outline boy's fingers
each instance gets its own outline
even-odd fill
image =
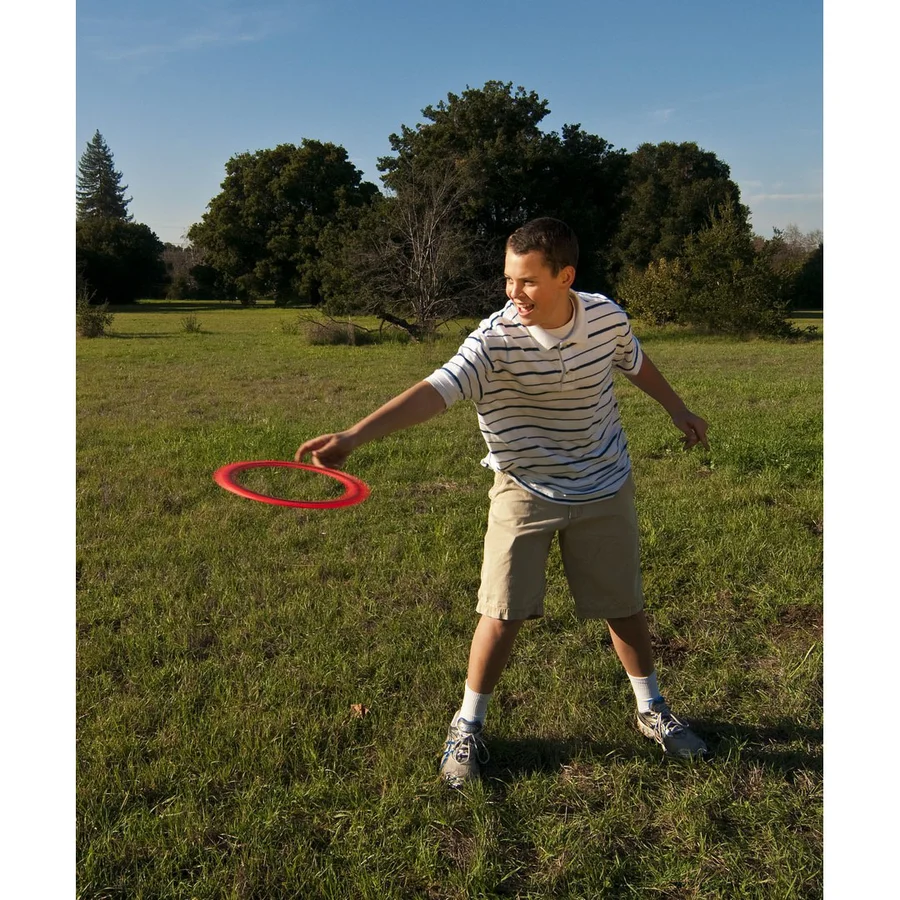
[[[684,425],[680,426],[684,434],[682,439],[684,443],[685,449],[690,449],[698,443],[700,443],[709,451],[709,446],[706,431],[705,423],[686,422]]]
[[[344,461],[343,457],[339,458],[337,457],[324,460],[315,452],[313,452],[311,460],[314,465],[324,468],[328,468],[339,469]]]
[[[298,448],[294,456],[295,462],[302,462],[303,458],[310,453],[315,456],[316,451],[320,449],[329,442],[331,436],[322,436],[306,442]]]
[[[699,442],[708,450],[709,448],[707,437],[707,423],[700,417],[691,415],[684,424],[683,429],[690,439],[691,446]]]
[[[708,451],[709,449],[709,445],[707,435],[707,427],[705,422],[702,422],[697,425],[693,426],[698,440]]]

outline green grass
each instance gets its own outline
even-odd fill
[[[294,311],[154,303],[116,314],[110,337],[79,341],[77,382],[78,620],[78,896],[84,898],[729,898],[814,898],[822,895],[822,576],[822,344],[735,340],[637,328],[646,349],[693,408],[710,420],[712,450],[686,454],[662,411],[623,379],[617,385],[636,475],[648,612],[658,651],[661,685],[672,703],[696,721],[715,755],[707,765],[668,762],[633,728],[633,700],[602,623],[576,621],[556,551],[551,558],[546,618],[524,628],[492,705],[487,727],[492,755],[485,782],[456,794],[441,787],[435,773],[447,722],[462,694],[491,476],[477,465],[484,452],[471,405],[459,405],[428,424],[358,450],[346,468],[373,488],[366,504],[332,512],[282,509],[238,498],[213,484],[212,471],[236,460],[289,458],[307,437],[346,426],[444,362],[459,342],[459,325],[433,344],[315,347],[282,328]],[[252,473],[254,489],[331,494],[336,487],[300,473]],[[185,333],[181,319],[195,311],[203,331]]]

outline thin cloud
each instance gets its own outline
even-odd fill
[[[651,120],[658,123],[663,122],[668,122],[676,112],[676,108],[673,107],[669,108],[665,108],[654,110],[650,113]]]
[[[169,42],[152,43],[114,51],[107,51],[100,54],[105,60],[113,62],[126,60],[143,59],[150,57],[162,57],[181,52],[186,52],[217,45],[222,46],[232,46],[239,43],[256,42],[264,39],[270,32],[255,32],[238,33],[199,31],[194,33],[180,36]]]
[[[774,201],[814,201],[823,199],[823,194],[821,193],[764,193],[751,195],[748,199],[752,203],[756,203]]]
[[[262,41],[274,34],[282,32],[289,26],[286,16],[281,9],[250,7],[245,10],[233,11],[221,8],[209,8],[202,20],[195,16],[192,22],[186,17],[180,20],[156,18],[142,22],[126,22],[118,19],[94,20],[82,23],[83,39],[98,57],[110,62],[135,61],[146,62],[162,62],[166,57],[176,54]],[[152,38],[140,43],[129,43],[128,37],[136,33]]]

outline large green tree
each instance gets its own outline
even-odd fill
[[[467,218],[487,238],[505,238],[511,230],[535,214],[534,184],[543,167],[543,133],[538,125],[549,112],[547,101],[519,86],[514,92],[511,83],[488,81],[482,89],[468,88],[459,95],[448,93],[447,100],[423,108],[422,115],[429,121],[413,129],[402,124],[400,134],[392,134],[389,139],[396,156],[380,158],[379,163],[387,187],[395,188],[398,173],[412,167],[421,172],[431,167],[443,168],[447,162],[455,163],[458,169],[468,180]]]
[[[615,246],[614,263],[617,269],[632,267],[643,270],[650,262],[663,258],[671,260],[683,255],[686,238],[710,224],[716,210],[727,207],[738,226],[748,228],[749,209],[740,202],[739,187],[731,180],[729,166],[711,152],[699,148],[697,144],[664,142],[659,144],[642,143],[628,158],[625,206],[614,242]]]
[[[612,145],[602,138],[584,131],[576,124],[563,126],[559,138],[554,133],[547,138],[549,160],[541,187],[543,194],[542,213],[562,219],[572,227],[579,239],[580,257],[575,286],[580,289],[612,293],[615,272],[614,241],[626,200],[624,190],[628,159],[625,150],[614,150]]]
[[[484,240],[492,251],[490,264],[499,275],[504,243],[510,232],[535,216],[555,216],[567,220],[578,233],[582,249],[578,286],[603,290],[611,239],[617,225],[625,167],[625,155],[597,136],[586,133],[577,125],[564,125],[561,134],[542,132],[540,125],[549,112],[548,103],[531,90],[492,80],[479,89],[468,88],[459,95],[449,93],[446,100],[421,111],[426,120],[414,129],[405,125],[389,138],[395,155],[381,158],[378,163],[387,186],[396,189],[398,174],[409,165],[422,172],[452,164],[466,181],[466,198],[462,210],[462,223],[472,236]]]
[[[130,303],[142,297],[158,296],[166,278],[166,269],[161,257],[164,247],[152,230],[146,225],[117,218],[94,215],[76,222],[76,259],[78,278],[84,292],[91,297],[91,302],[99,304],[106,302],[114,304]]]
[[[204,263],[220,273],[231,296],[247,304],[267,296],[279,304],[295,302],[320,302],[322,277],[319,238],[328,223],[338,216],[342,208],[367,205],[379,193],[375,186],[362,180],[362,173],[352,165],[343,146],[304,138],[300,145],[281,144],[273,149],[235,155],[226,164],[226,173],[221,192],[211,200],[201,221],[190,228],[188,235],[192,243],[205,254]]]
[[[76,192],[76,213],[79,220],[95,217],[131,221],[127,208],[132,198],[125,199],[126,185],[121,185],[122,173],[115,170],[113,155],[98,129],[80,158]]]

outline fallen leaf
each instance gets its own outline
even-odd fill
[[[353,717],[360,718],[364,717],[368,714],[369,710],[365,705],[361,704],[352,704],[350,708]]]

